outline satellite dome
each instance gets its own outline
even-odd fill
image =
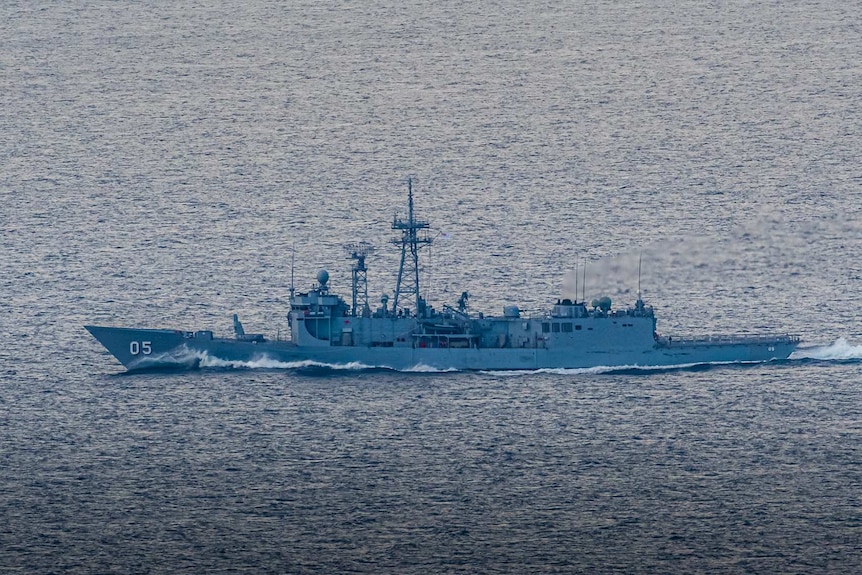
[[[318,272],[317,276],[317,280],[318,282],[321,286],[325,286],[328,281],[329,277],[329,274],[327,270],[323,269],[322,269]]]

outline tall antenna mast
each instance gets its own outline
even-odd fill
[[[642,254],[642,250],[639,255],[638,276],[637,301],[636,299],[635,309],[640,312],[644,312],[645,308],[644,303],[641,296],[641,274]]]
[[[576,263],[575,278],[576,282],[575,291],[575,299],[574,303],[577,304],[578,302],[578,283],[579,267],[579,263],[577,255],[576,258]]]
[[[425,301],[420,295],[418,252],[421,246],[431,244],[433,240],[428,236],[426,231],[419,235],[420,230],[426,230],[431,226],[427,221],[417,220],[414,215],[414,208],[412,182],[412,177],[408,181],[408,216],[406,220],[394,217],[391,229],[401,231],[401,237],[391,240],[392,244],[401,245],[401,257],[398,276],[393,304],[393,310],[397,310],[403,296],[409,302],[413,303],[413,308],[420,317],[425,314]],[[410,275],[410,280],[405,279],[405,274]]]
[[[362,241],[362,242],[347,244],[344,246],[348,254],[348,257],[357,261],[352,268],[352,305],[351,312],[353,316],[357,316],[364,315],[369,308],[368,299],[367,268],[365,264],[365,258],[375,251],[372,244]]]
[[[295,241],[292,247],[291,258],[291,272],[290,295],[291,300],[295,294],[294,272],[295,266]]]
[[[586,304],[586,276],[587,260],[585,257],[585,261],[583,271],[583,280],[582,284],[583,296],[583,300]]]

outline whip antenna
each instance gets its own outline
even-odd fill
[[[293,298],[295,294],[294,274],[295,264],[295,241],[292,247],[291,258],[291,274],[290,293],[290,297]]]
[[[587,260],[585,257],[585,260],[583,272],[583,283],[582,287],[583,293],[583,300],[586,304],[586,276]]]
[[[575,302],[573,303],[577,304],[578,292],[578,281],[579,263],[579,259],[576,255],[576,263],[575,278],[576,282],[575,291]]]

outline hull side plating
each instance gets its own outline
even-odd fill
[[[761,362],[787,358],[798,345],[798,339],[788,336],[770,339],[756,338],[714,343],[666,345],[655,344],[642,348],[618,347],[614,350],[565,348],[554,349],[536,348],[465,348],[322,346],[306,347],[283,341],[239,341],[235,339],[211,337],[210,332],[191,332],[87,326],[90,333],[130,371],[153,369],[197,367],[203,360],[208,365],[227,365],[240,366],[267,362],[289,366],[310,362],[325,365],[354,365],[402,370],[503,370],[570,369],[601,367],[656,367],[719,363]]]

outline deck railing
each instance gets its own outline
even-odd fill
[[[693,337],[658,336],[656,340],[660,345],[671,346],[683,345],[688,346],[706,344],[725,344],[729,345],[734,344],[764,344],[768,343],[789,344],[799,343],[801,339],[799,335],[792,334],[768,335],[737,334],[731,335],[723,334],[725,335],[712,335]]]

